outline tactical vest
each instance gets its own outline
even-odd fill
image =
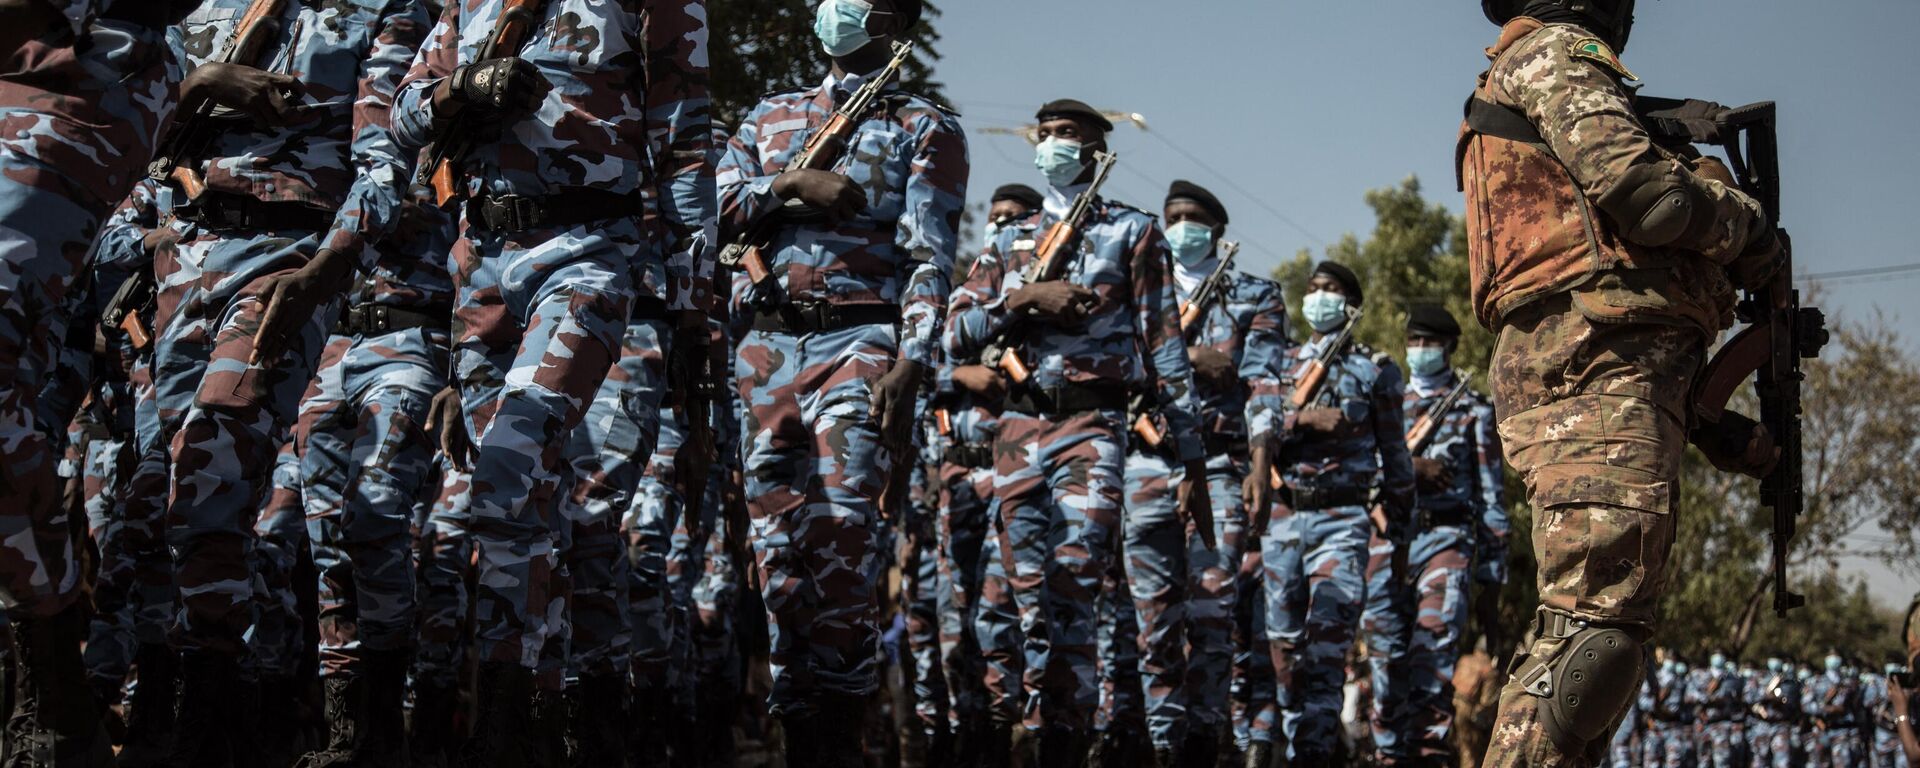
[[[1711,334],[1730,326],[1735,294],[1722,269],[1694,253],[1629,244],[1618,236],[1612,223],[1596,210],[1569,169],[1554,156],[1508,94],[1495,87],[1492,73],[1516,45],[1546,27],[1540,21],[1523,17],[1507,24],[1497,45],[1487,51],[1494,64],[1480,76],[1459,135],[1456,160],[1460,186],[1465,195],[1472,299],[1477,318],[1492,330],[1517,309],[1561,293],[1571,293],[1573,306],[1593,321],[1694,325]]]

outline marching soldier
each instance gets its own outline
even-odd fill
[[[1805,746],[1808,768],[1838,768],[1858,765],[1866,755],[1861,743],[1857,717],[1860,693],[1857,679],[1843,672],[1843,658],[1830,652],[1823,660],[1823,671],[1812,679],[1805,688],[1802,701],[1803,711],[1812,725],[1811,738]]]
[[[1736,755],[1740,748],[1738,728],[1745,698],[1744,681],[1735,671],[1723,653],[1711,654],[1708,667],[1695,680],[1688,693],[1689,700],[1696,708],[1702,728],[1698,751],[1703,765],[1715,768],[1734,768]]]
[[[1526,478],[1535,510],[1540,606],[1502,695],[1489,765],[1585,765],[1598,758],[1634,691],[1673,535],[1672,508],[1681,456],[1690,435],[1688,395],[1713,335],[1731,323],[1736,287],[1759,285],[1777,269],[1781,249],[1757,201],[1734,189],[1723,165],[1654,144],[1636,116],[1625,81],[1636,79],[1615,54],[1628,42],[1635,0],[1484,0],[1487,17],[1503,28],[1475,94],[1458,151],[1467,211],[1475,313],[1498,337],[1491,378],[1509,460]],[[1717,467],[1759,475],[1777,456],[1765,432],[1746,420],[1731,418],[1698,436]],[[1596,572],[1585,563],[1630,562],[1633,567]]]
[[[938,331],[946,309],[969,163],[964,136],[955,118],[933,103],[883,81],[894,42],[919,22],[919,0],[826,1],[817,8],[815,32],[834,65],[820,86],[768,96],[745,117],[718,168],[723,231],[760,241],[743,259],[731,299],[738,324],[752,326],[739,340],[734,376],[745,416],[741,444],[754,547],[771,622],[774,688],[768,706],[786,722],[787,754],[796,766],[858,763],[865,698],[877,687],[880,658],[874,586],[866,579],[876,556],[872,539],[883,514],[882,492],[914,457],[911,447],[919,389],[931,376]],[[851,115],[843,151],[828,171],[794,164],[816,133],[864,88],[876,95],[865,114]]]
[[[1668,658],[1644,688],[1641,709],[1651,721],[1642,748],[1642,764],[1648,768],[1688,768],[1693,765],[1696,753],[1692,735],[1695,709],[1686,700],[1688,666],[1684,661]]]
[[[1095,604],[1119,541],[1130,399],[1137,391],[1159,406],[1172,460],[1182,471],[1167,486],[1180,488],[1176,506],[1185,519],[1208,519],[1203,454],[1165,240],[1151,216],[1090,192],[1111,123],[1083,102],[1062,100],[1044,105],[1037,115],[1041,139],[1035,163],[1050,182],[1037,230],[1003,230],[980,257],[954,304],[946,348],[955,360],[974,360],[991,347],[1000,351],[999,368],[1028,371],[1024,382],[995,375],[981,393],[1006,392],[993,454],[1001,552],[1017,604],[1026,655],[990,656],[987,682],[993,701],[995,753],[1017,734],[1020,754],[1049,765],[1081,760],[1090,743],[1091,714],[1098,707]],[[1041,255],[1033,235],[1061,225],[1076,233],[1059,250]],[[1029,269],[1042,256],[1061,257],[1056,278],[1027,283]],[[981,619],[982,639],[1015,630],[995,624],[1009,618],[988,610]],[[1086,214],[1081,221],[1062,221],[1077,210]],[[1202,536],[1213,538],[1210,521]]]
[[[1771,657],[1766,660],[1766,672],[1759,677],[1759,683],[1748,691],[1749,707],[1755,719],[1749,731],[1753,768],[1789,768],[1793,765],[1794,747],[1794,730],[1801,704],[1800,686],[1791,669],[1780,658]]]

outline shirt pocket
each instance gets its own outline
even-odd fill
[[[866,191],[871,215],[876,221],[897,221],[904,209],[904,189],[911,157],[902,157],[905,132],[896,126],[877,127],[869,125],[858,132],[841,165],[846,175]]]

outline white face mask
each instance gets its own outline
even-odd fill
[[[1053,137],[1049,137],[1036,146],[1036,166],[1054,187],[1065,187],[1071,185],[1088,166],[1081,158],[1083,146],[1081,142]]]

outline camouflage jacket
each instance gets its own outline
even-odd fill
[[[8,172],[18,182],[83,194],[89,207],[101,214],[124,197],[142,175],[174,106],[180,70],[166,50],[164,31],[136,23],[98,18],[111,6],[111,0],[53,0],[68,26],[23,45],[8,72],[0,73],[0,150],[16,157],[33,158],[43,170],[31,174],[22,167]],[[158,0],[118,0],[127,3]]]
[[[1282,450],[1276,463],[1289,487],[1329,489],[1354,488],[1376,490],[1397,538],[1411,534],[1414,493],[1411,457],[1407,447],[1403,415],[1405,383],[1398,366],[1388,356],[1377,354],[1358,342],[1349,342],[1349,347],[1336,357],[1316,398],[1307,407],[1334,407],[1344,412],[1344,424],[1335,433],[1323,434],[1297,430],[1290,406],[1276,434]],[[1282,391],[1290,393],[1306,367],[1334,338],[1329,336],[1296,346],[1280,364],[1284,367],[1279,375]]]
[[[1742,704],[1745,698],[1744,679],[1731,670],[1716,671],[1708,669],[1691,676],[1686,694],[1686,700],[1695,707],[1704,721],[1717,722],[1733,719],[1739,716],[1743,709]]]
[[[1658,721],[1672,723],[1692,723],[1695,719],[1695,708],[1686,698],[1688,683],[1685,674],[1662,669],[1648,676],[1640,698],[1640,707],[1650,717]]]
[[[944,344],[954,360],[977,360],[988,346],[1007,340],[1019,341],[1018,350],[1035,375],[1030,385],[1049,390],[1068,383],[1118,383],[1156,398],[1180,462],[1205,458],[1199,435],[1199,404],[1192,390],[1191,366],[1180,330],[1169,249],[1153,215],[1103,198],[1095,203],[1076,246],[1079,252],[1065,270],[1064,279],[1092,290],[1097,300],[1083,327],[1061,328],[1014,318],[1005,307],[1006,296],[1025,284],[1023,273],[1035,256],[1036,237],[1059,219],[1052,205],[1021,226],[1004,228],[979,256],[963,288],[956,293]],[[1048,190],[1057,201],[1062,191]]]
[[[1227,355],[1235,363],[1242,386],[1223,392],[1203,381],[1195,381],[1202,431],[1230,439],[1246,439],[1251,435],[1270,435],[1282,412],[1283,395],[1278,381],[1276,360],[1284,356],[1291,343],[1286,331],[1287,313],[1280,286],[1274,282],[1235,271],[1225,289],[1197,321],[1198,327],[1187,331],[1193,345],[1210,348]],[[1173,267],[1177,276],[1191,271],[1192,282],[1197,286],[1216,266],[1211,261],[1190,268],[1176,262]],[[1186,307],[1192,298],[1181,280],[1176,279],[1176,291],[1181,307]]]
[[[858,125],[835,171],[850,177],[866,193],[866,210],[839,225],[799,223],[781,229],[764,255],[787,300],[841,305],[896,304],[903,310],[900,358],[931,366],[949,293],[970,164],[965,136],[955,117],[924,98],[893,89],[881,102],[882,106]],[[860,86],[855,76],[840,81],[830,76],[820,87],[769,95],[744,118],[719,167],[719,201],[726,230],[739,232],[784,203],[772,192],[772,183],[832,115],[836,105]],[[736,276],[735,311],[741,313],[748,293],[744,274]]]
[[[1802,708],[1808,718],[1819,718],[1829,729],[1853,726],[1857,711],[1859,691],[1857,681],[1837,672],[1821,672],[1812,678],[1803,690]]]
[[[1506,558],[1511,525],[1503,502],[1504,462],[1493,405],[1486,398],[1469,390],[1440,421],[1431,441],[1420,456],[1445,463],[1452,472],[1453,486],[1442,493],[1416,495],[1418,510],[1447,513],[1472,512],[1475,522],[1476,546],[1474,580],[1487,585],[1506,582]],[[1452,390],[1457,381],[1453,372],[1434,378],[1415,376],[1408,383],[1404,400],[1404,420],[1408,431]]]
[[[672,240],[671,252],[638,258],[636,273],[642,294],[663,298],[673,310],[710,311],[712,266],[709,250],[713,212],[710,112],[706,75],[707,33],[704,0],[545,0],[540,20],[517,55],[533,64],[554,87],[535,114],[503,128],[498,140],[478,145],[460,166],[466,194],[542,196],[573,186],[650,198]],[[475,63],[492,38],[503,0],[457,0],[448,4],[406,76],[396,103],[394,127],[401,145],[416,151],[435,139],[432,92],[458,65]]]
[[[1746,698],[1751,710],[1764,720],[1770,722],[1781,722],[1798,718],[1801,706],[1799,681],[1789,672],[1762,672],[1749,682]]]
[[[1637,165],[1660,164],[1691,174],[1691,160],[1684,152],[1655,144],[1633,110],[1633,93],[1621,81],[1634,78],[1605,44],[1580,27],[1519,17],[1505,26],[1498,44],[1486,50],[1492,66],[1481,76],[1475,97],[1526,115],[1545,144],[1531,144],[1475,133],[1463,126],[1459,153],[1461,180],[1465,194],[1473,299],[1480,322],[1495,329],[1509,312],[1548,296],[1571,290],[1579,310],[1595,318],[1695,325],[1713,333],[1732,323],[1733,290],[1722,269],[1751,243],[1764,220],[1757,201],[1716,181],[1700,179],[1712,199],[1709,213],[1716,221],[1709,242],[1696,252],[1672,248],[1652,248],[1625,241],[1616,224],[1595,206]]]

